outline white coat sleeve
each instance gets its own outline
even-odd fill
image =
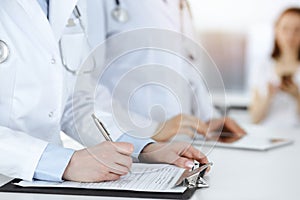
[[[187,78],[189,81],[190,86],[192,89],[193,94],[190,95],[194,98],[192,98],[192,115],[196,116],[197,117],[204,122],[207,122],[212,119],[220,117],[220,113],[214,108],[212,96],[210,93],[208,86],[205,84],[205,80],[203,78],[201,74],[202,73],[199,68],[197,70],[191,67],[186,67],[184,73],[184,74]],[[198,64],[194,66],[200,66],[200,64]]]
[[[95,113],[101,120],[99,114],[95,112],[94,107],[94,103],[95,101],[93,96],[87,91],[81,90],[83,91],[78,91],[70,95],[70,96],[66,105],[64,113],[62,117],[61,126],[62,131],[72,138],[74,139],[84,146],[88,147],[96,145],[104,141],[104,139],[94,123],[91,115]],[[118,136],[112,133],[111,135],[115,140]],[[103,116],[111,116],[107,113],[102,112]]]
[[[93,89],[89,90],[88,88],[92,87],[93,81],[85,79],[84,86],[81,86],[82,89],[75,90],[76,92],[69,98],[62,120],[62,130],[68,135],[83,145],[87,147],[96,145],[105,140],[97,128],[91,116],[93,113],[99,118],[111,135],[113,141],[117,141],[124,133],[130,133],[138,137],[148,138],[152,136],[158,126],[158,122],[152,122],[148,128],[142,129],[138,129],[131,120],[137,121],[143,123],[148,123],[146,119],[136,114],[133,114],[131,119],[119,103],[113,100],[108,90],[102,86],[98,86],[96,94],[89,92],[90,91],[94,91]]]
[[[105,88],[97,90],[97,95],[95,94],[95,90],[97,86],[97,82],[92,72],[91,74],[87,74],[79,75],[74,85],[74,88],[67,101],[63,116],[62,115],[61,127],[62,131],[77,141],[84,146],[87,147],[93,146],[105,141],[104,137],[102,135],[99,131],[92,118],[91,115],[94,114],[98,117],[110,132],[113,141],[115,141],[122,135],[121,131],[117,129],[113,121],[113,118],[107,105],[111,98],[109,92]]]
[[[12,177],[18,178],[26,180],[32,180],[34,173],[36,167],[42,154],[48,143],[42,140],[33,137],[23,132],[19,132],[2,126],[0,126],[0,160],[1,160],[0,167],[0,173],[7,176]]]

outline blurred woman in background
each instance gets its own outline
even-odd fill
[[[289,8],[282,13],[275,24],[275,42],[273,51],[270,59],[261,67],[257,71],[255,75],[255,80],[252,101],[250,111],[253,123],[261,123],[268,126],[287,127],[294,127],[300,124],[300,45],[300,8],[294,8]]]

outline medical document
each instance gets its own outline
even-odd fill
[[[174,187],[177,180],[181,177],[185,170],[181,168],[171,165],[161,164],[150,164],[134,163],[130,173],[126,175],[121,177],[119,180],[96,183],[82,183],[78,182],[66,181],[61,183],[57,182],[33,181],[34,182],[22,181],[15,184],[22,187],[53,187],[76,188],[94,189],[121,190],[137,191],[152,192],[164,192],[183,193],[187,188],[183,186]]]

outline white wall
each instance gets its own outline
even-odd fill
[[[253,25],[257,23],[272,23],[273,21],[281,11],[287,7],[291,6],[296,5],[300,6],[300,0],[190,0],[192,10],[194,17],[195,25],[198,30],[213,29],[222,29],[231,30],[242,31]]]

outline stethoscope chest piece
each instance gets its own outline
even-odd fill
[[[9,55],[9,48],[8,46],[4,41],[0,40],[0,64],[3,63],[8,59]]]
[[[116,6],[112,11],[112,14],[111,12],[113,19],[114,19],[118,22],[122,23],[126,23],[129,19],[129,15],[127,11],[121,7],[120,6]]]

